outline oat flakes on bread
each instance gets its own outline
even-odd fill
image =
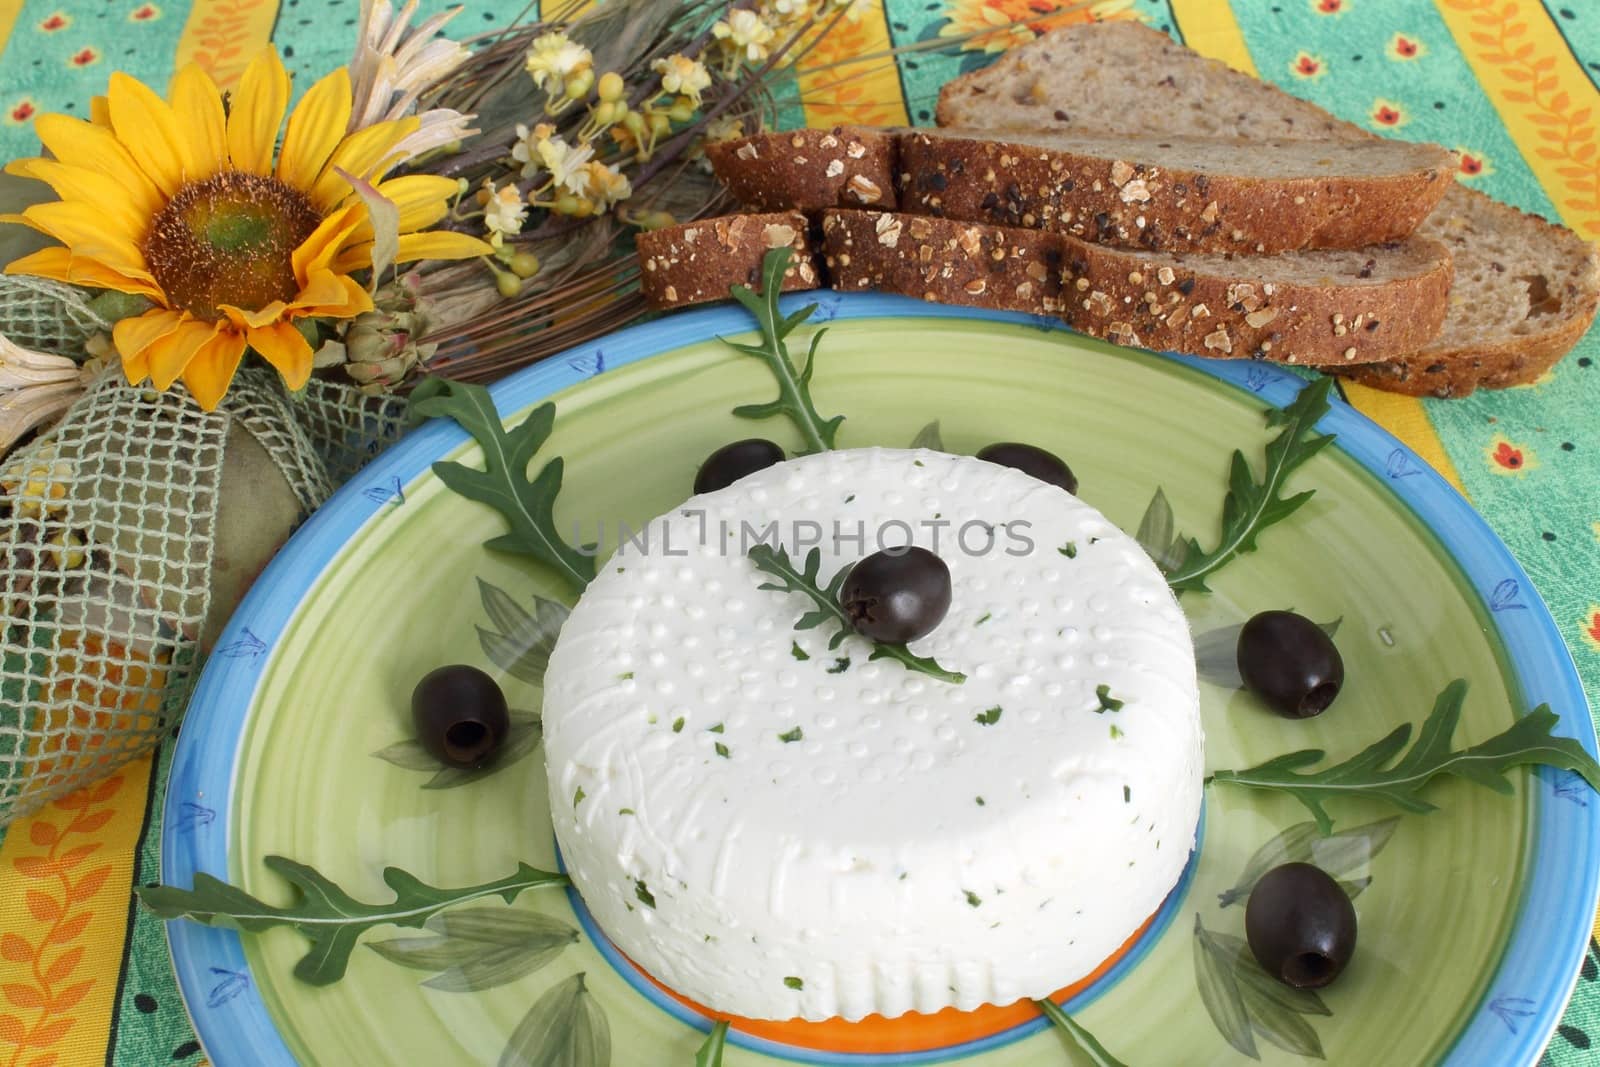
[[[706,145],[706,154],[718,179],[744,208],[751,211],[814,210],[831,207],[896,208],[893,131],[865,127],[835,127],[831,129],[802,129],[767,133]]]
[[[1373,140],[1376,136],[1311,104],[1187,49],[1161,33],[1133,22],[1105,22],[1059,29],[1009,51],[989,67],[950,81],[941,92],[936,118],[944,125],[1161,136],[1175,131],[1248,140],[1323,139],[1348,143]],[[1378,371],[1358,370],[1364,381],[1390,390],[1462,396],[1480,387],[1501,388],[1534,381],[1584,336],[1600,305],[1600,254],[1579,236],[1457,184],[1417,231],[1439,240],[1451,248],[1459,281],[1438,339]],[[1496,270],[1506,266],[1502,249],[1518,249],[1515,271]]]
[[[762,261],[769,250],[787,245],[796,252],[783,277],[781,289],[787,291],[817,288],[820,278],[810,241],[808,220],[796,211],[760,214],[719,216],[637,234],[636,241],[642,295],[653,308],[666,309],[729,298],[730,288],[736,284],[760,286]]]
[[[1456,166],[1455,154],[1435,146],[1379,139],[1339,145],[1291,140],[1252,142],[1176,136],[1111,136],[955,129],[907,131],[897,137],[902,210],[971,221],[1051,229],[1099,243],[1166,251],[1268,253],[1319,248],[1351,248],[1400,240],[1412,234],[1449,188]]]
[[[835,289],[880,289],[933,301],[1060,315],[1074,329],[1118,343],[1213,357],[1248,357],[1322,368],[1391,359],[1425,344],[1441,327],[1451,280],[1450,256],[1441,244],[1421,238],[1353,251],[1311,251],[1267,257],[1141,252],[1097,245],[1061,234],[899,213],[829,210],[823,214],[824,256]]]
[[[1059,236],[1038,230],[1006,228],[897,213],[828,209],[822,216],[824,261],[833,287],[840,291],[878,290],[923,298],[929,301],[1056,316],[1064,310],[1062,283],[1063,248]]]

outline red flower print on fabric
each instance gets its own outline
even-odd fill
[[[146,3],[134,9],[129,15],[130,21],[149,21],[160,17],[160,10],[153,4]]]
[[[67,28],[71,23],[71,18],[62,12],[58,11],[48,16],[37,25],[42,32],[52,33]]]
[[[1347,8],[1346,0],[1311,0],[1312,9],[1319,14],[1330,15],[1342,14]]]
[[[1406,123],[1406,116],[1404,112],[1398,105],[1382,99],[1377,99],[1374,103],[1370,114],[1373,122],[1381,127],[1396,128]]]
[[[1291,72],[1299,78],[1313,79],[1321,77],[1326,71],[1325,64],[1321,58],[1301,51],[1295,57],[1290,66]]]
[[[85,47],[73,55],[70,59],[71,64],[78,67],[84,67],[99,61],[100,55],[97,50],[91,47]]]
[[[1585,641],[1595,652],[1600,652],[1600,605],[1591,604],[1580,628]]]
[[[1521,475],[1539,465],[1531,449],[1513,442],[1504,436],[1497,434],[1491,439],[1485,451],[1490,469],[1504,475]]]
[[[12,106],[8,115],[9,121],[14,124],[21,124],[32,118],[35,113],[35,105],[29,100],[23,100]]]
[[[1494,172],[1485,156],[1465,148],[1458,148],[1458,171],[1461,177],[1467,179],[1475,178]]]
[[[1386,54],[1392,59],[1401,61],[1412,60],[1426,53],[1426,48],[1419,39],[1402,33],[1396,33],[1389,42],[1386,49]]]

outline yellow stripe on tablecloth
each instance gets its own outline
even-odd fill
[[[278,11],[278,0],[194,0],[178,43],[174,64],[174,70],[180,70],[190,62],[196,62],[213,77],[224,90],[233,88],[249,61],[268,44]]]
[[[843,16],[815,45],[801,62],[806,72],[797,79],[807,126],[825,127],[843,124],[878,125],[908,125],[909,117],[894,58],[889,53],[893,46],[882,0],[858,4],[853,17]],[[832,12],[823,15],[824,22],[835,17]],[[852,57],[871,57],[852,63]]]
[[[1351,383],[1344,386],[1345,396],[1353,406],[1401,440],[1458,489],[1464,492],[1462,483],[1420,401],[1416,398],[1376,390]],[[1218,0],[1168,0],[1174,18],[1188,45],[1199,53],[1218,60],[1243,73],[1258,74],[1231,6]]]
[[[1189,47],[1206,56],[1220,61],[1236,70],[1255,77],[1257,72],[1240,28],[1228,4],[1212,0],[1169,0],[1170,9],[1179,30]]]
[[[129,914],[128,903],[152,760],[148,757],[122,767],[115,775],[56,802],[9,827],[0,848],[0,1020],[0,1065],[34,1063],[53,1055],[55,1064],[101,1063],[105,1061]]]
[[[26,0],[0,0],[0,54],[3,54],[7,42]]]
[[[1596,146],[1594,112],[1598,96],[1546,10],[1539,4],[1506,0],[1438,0],[1439,10],[1465,58],[1502,118],[1508,133],[1567,225],[1591,240],[1600,235],[1600,152]]]

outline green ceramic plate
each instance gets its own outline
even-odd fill
[[[1440,810],[1422,817],[1353,801],[1333,808],[1339,837],[1310,841],[1305,811],[1290,800],[1213,787],[1192,874],[1128,956],[1068,1007],[1128,1064],[1241,1064],[1247,1045],[1267,1064],[1321,1056],[1345,1064],[1532,1063],[1559,1014],[1595,907],[1595,806],[1562,774],[1519,774],[1513,796],[1449,780],[1429,790]],[[379,871],[390,863],[436,883],[461,886],[556,863],[539,749],[488,778],[451,788],[428,788],[432,774],[372,755],[407,737],[410,686],[436,664],[472,662],[501,675],[513,708],[538,709],[540,693],[489,654],[489,586],[530,611],[534,598],[568,595],[540,566],[479,547],[504,529],[497,513],[448,492],[426,467],[443,456],[477,463],[476,450],[439,426],[384,456],[299,534],[225,635],[189,714],[168,801],[217,805],[220,818],[167,833],[163,880],[181,885],[208,869],[273,900],[285,891],[259,860],[274,852],[312,865],[363,899],[388,899]],[[1420,722],[1451,678],[1471,682],[1459,737],[1466,744],[1499,732],[1537,700],[1551,700],[1569,732],[1594,744],[1587,714],[1547,615],[1514,563],[1459,498],[1403,448],[1341,404],[1323,425],[1341,437],[1296,477],[1316,499],[1184,605],[1200,638],[1270,606],[1336,621],[1349,682],[1333,712],[1308,722],[1283,721],[1226,685],[1201,685],[1209,768],[1242,767],[1302,746],[1347,756],[1404,721]],[[831,298],[814,390],[820,411],[846,413],[840,446],[903,445],[935,418],[950,451],[971,452],[996,439],[1026,440],[1070,459],[1085,498],[1130,531],[1160,485],[1185,530],[1213,539],[1230,451],[1261,461],[1264,399],[1284,404],[1300,380],[1258,365],[1212,366],[1108,346],[1016,317],[980,317],[881,298]],[[551,917],[518,924],[524,966],[472,971],[493,987],[464,993],[438,988],[441,966],[419,971],[360,947],[342,983],[313,989],[290,977],[305,942],[289,930],[247,937],[175,923],[174,954],[201,1037],[215,1063],[497,1063],[534,1005],[549,1015],[579,984],[604,1017],[616,1066],[692,1064],[707,1021],[654,988],[596,938],[575,897],[543,889],[525,894],[511,910]],[[754,432],[795,444],[784,423],[751,424],[728,413],[773,391],[765,368],[714,339],[749,326],[741,311],[722,309],[659,321],[517,377],[496,391],[508,422],[556,388],[557,430],[542,454],[567,458],[558,522],[598,515],[638,523],[683,501],[704,455]],[[1203,1006],[1198,980],[1237,986],[1229,955],[1197,954],[1197,923],[1220,941],[1243,936],[1243,904],[1220,901],[1273,839],[1298,847],[1359,889],[1360,948],[1346,976],[1314,1002],[1240,994],[1255,1027],[1226,1035]],[[1057,1033],[1022,1010],[866,1027],[769,1026],[730,1044],[725,1064],[954,1062],[986,1066],[1083,1063]],[[386,928],[369,940],[419,936]]]

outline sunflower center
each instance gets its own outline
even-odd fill
[[[220,304],[254,311],[276,300],[291,301],[299,292],[291,256],[322,220],[303,193],[274,178],[239,172],[224,172],[204,180],[184,185],[154,220],[144,248],[145,257],[170,306],[210,322],[221,319]]]

